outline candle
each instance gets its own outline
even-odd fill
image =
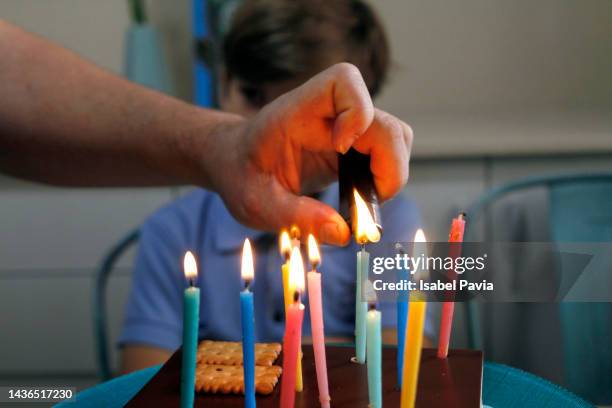
[[[442,309],[437,356],[439,358],[446,358],[448,354],[455,304],[453,300],[454,296],[453,291],[450,294],[451,299],[442,303]],[[460,255],[465,226],[465,214],[461,213],[457,218],[453,219],[449,235],[450,251],[450,257],[455,259]],[[454,280],[456,276],[455,272],[450,270],[450,277]]]
[[[285,315],[289,305],[291,302],[291,295],[289,292],[289,260],[291,252],[292,247],[292,243],[288,233],[286,230],[282,230],[280,234],[279,241],[279,247],[281,255],[285,261],[281,268],[282,275],[283,289],[284,302],[285,310]]]
[[[300,342],[296,371],[296,386],[295,388],[296,392],[302,392],[303,390],[302,360],[302,354],[303,356],[301,345],[301,337]],[[300,239],[301,233],[299,227],[295,225],[290,228],[290,233],[292,248],[296,248],[300,249]],[[291,290],[288,291],[291,292]]]
[[[407,319],[408,317],[408,290],[403,290],[398,294],[396,307],[397,317],[396,333],[397,337],[397,384],[398,388],[401,388],[402,380],[402,371],[404,355],[405,340]],[[398,270],[398,282],[400,283],[405,280],[409,280],[409,270],[405,269]],[[398,251],[402,256],[404,253],[401,244],[397,244]]]
[[[369,254],[363,246],[362,248],[357,254],[356,298],[355,301],[356,306],[355,317],[355,343],[356,353],[355,360],[361,364],[365,363],[366,353],[366,337],[365,333],[366,325],[365,316],[367,312],[367,302],[362,301],[362,287],[365,275],[366,277],[369,266]]]
[[[317,270],[321,260],[317,244],[315,239],[312,235],[308,235],[308,254],[312,269],[307,275],[312,337],[318,388],[321,407],[326,408],[330,408],[330,397],[329,393],[327,372],[324,333],[324,323],[322,309],[322,300],[321,275]]]
[[[249,287],[254,278],[253,256],[250,242],[247,238],[244,243],[242,257],[241,276],[246,288],[240,293],[241,315],[242,337],[243,365],[244,383],[245,403],[245,407],[250,408],[255,408],[256,404],[255,397],[255,351],[254,328],[254,314],[253,295]]]
[[[417,291],[410,295],[411,302],[409,312],[408,323],[406,329],[406,334],[403,367],[401,394],[401,408],[411,408],[415,405],[422,346],[424,325],[426,312],[426,298],[424,293]],[[420,228],[415,235],[414,242],[413,257],[423,256],[425,260],[427,259],[426,240],[423,232]],[[426,267],[415,272],[415,280],[424,279],[428,273]]]
[[[289,234],[286,230],[281,230],[279,246],[281,254],[284,258],[286,262],[282,265],[281,272],[282,270],[283,289],[285,308],[285,316],[287,313],[287,309],[292,302],[292,295],[289,283],[289,260],[292,248],[300,248],[300,243],[299,239],[300,235],[300,229],[296,226],[292,226]],[[302,362],[302,358],[301,345],[296,368],[296,391],[299,392],[303,391]]]
[[[184,272],[186,277],[189,281],[189,287],[184,291],[183,314],[183,337],[182,356],[181,379],[181,408],[194,407],[196,356],[198,341],[199,313],[200,291],[194,284],[197,274],[197,266],[194,255],[188,251],[184,257]]]
[[[283,372],[281,384],[281,408],[293,408],[295,401],[296,370],[301,340],[301,335],[304,307],[300,300],[300,295],[304,288],[304,268],[302,259],[299,248],[293,248],[290,259],[290,268],[289,285],[293,292],[293,301],[287,309],[287,316],[284,340],[283,343]]]
[[[376,295],[372,284],[370,280],[366,281],[365,292],[369,306],[369,310],[367,314],[367,370],[369,401],[369,408],[382,408],[382,352],[381,329],[381,315],[380,311],[376,310]]]
[[[356,213],[354,218],[357,220],[355,231],[355,238],[357,243],[361,245],[361,249],[357,254],[356,282],[355,317],[355,344],[356,352],[355,361],[361,364],[365,363],[366,355],[366,323],[367,303],[364,299],[362,291],[364,282],[368,279],[369,261],[369,253],[364,249],[367,242],[378,242],[380,239],[380,232],[373,219],[366,204],[355,188],[354,193],[355,204],[354,208]]]

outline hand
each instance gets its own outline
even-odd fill
[[[337,152],[345,153],[351,146],[362,153],[371,155],[371,168],[379,198],[384,201],[397,193],[407,182],[412,133],[408,125],[391,115],[374,108],[366,86],[358,69],[346,62],[327,69],[298,88],[280,97],[265,107],[251,121],[236,121],[228,135],[218,137],[216,168],[208,170],[219,175],[212,187],[220,193],[231,213],[242,223],[259,229],[276,230],[296,223],[304,233],[313,233],[321,242],[345,245],[350,238],[349,229],[342,217],[333,208],[314,199],[303,195],[321,188],[335,179],[337,174]]]

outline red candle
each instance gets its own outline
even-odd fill
[[[449,345],[455,304],[452,298],[454,298],[454,294],[450,294],[451,300],[443,302],[440,329],[440,333],[437,354],[438,358],[447,358]],[[449,243],[451,243],[450,256],[454,259],[460,255],[464,232],[465,226],[465,214],[461,213],[457,218],[453,219],[449,235]],[[453,281],[456,276],[455,271],[449,271],[450,277]]]
[[[289,282],[290,289],[293,294],[293,300],[287,309],[285,334],[283,345],[283,372],[281,386],[281,408],[293,408],[295,401],[296,373],[298,358],[301,342],[302,326],[304,311],[304,306],[299,299],[305,285],[304,268],[302,257],[299,248],[294,247],[291,252]]]

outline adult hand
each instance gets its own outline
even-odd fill
[[[313,233],[320,241],[331,244],[346,244],[350,236],[348,226],[335,209],[303,194],[314,191],[333,181],[337,174],[337,152],[344,153],[351,147],[362,153],[371,155],[371,169],[380,199],[384,201],[397,193],[407,183],[410,152],[413,138],[411,128],[405,123],[389,114],[374,108],[366,86],[357,68],[343,62],[327,69],[296,89],[280,97],[262,109],[260,113],[250,121],[237,121],[217,137],[213,153],[217,160],[207,160],[208,174],[217,174],[213,181],[213,188],[221,195],[232,214],[240,221],[255,228],[276,230],[296,223],[304,233]]]

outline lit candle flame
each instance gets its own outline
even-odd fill
[[[291,254],[292,243],[289,234],[286,230],[282,230],[280,236],[280,241],[279,246],[281,254],[285,259],[289,259],[289,258]]]
[[[419,242],[424,243],[422,242],[427,242],[425,235],[422,229],[418,229],[415,234],[414,241],[415,242]]]
[[[297,292],[302,293],[304,290],[305,285],[304,266],[302,256],[299,248],[295,247],[292,250],[290,258],[289,287],[291,293]]]
[[[190,250],[185,253],[183,264],[185,277],[189,280],[194,280],[197,276],[198,271],[197,270],[197,264],[194,255]]]
[[[427,279],[429,274],[428,270],[427,261],[428,256],[427,245],[427,241],[424,233],[422,229],[418,229],[415,235],[414,240],[413,253],[413,257],[418,257],[423,256],[424,262],[415,272],[415,278],[419,280]]]
[[[244,242],[242,255],[241,274],[242,279],[246,282],[251,282],[254,278],[254,274],[253,255],[251,245],[248,237]]]
[[[317,242],[313,235],[309,233],[308,238],[308,252],[309,260],[314,270],[319,266],[321,262],[321,258]]]
[[[355,188],[354,190],[355,207],[356,209],[357,225],[355,233],[355,237],[358,243],[362,245],[368,242],[378,242],[380,239],[380,232],[372,217],[372,216],[365,202]]]
[[[290,229],[290,235],[292,239],[300,240],[301,236],[301,232],[298,226],[296,225],[292,225]]]

